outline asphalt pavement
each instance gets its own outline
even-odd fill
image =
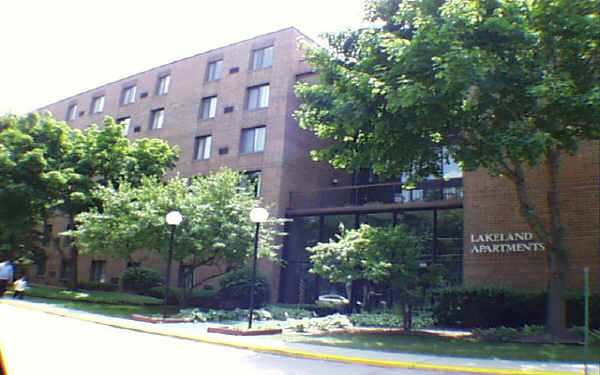
[[[449,357],[355,349],[340,347],[285,342],[274,336],[234,336],[215,333],[207,333],[207,324],[185,323],[171,323],[157,324],[82,312],[52,306],[46,304],[2,298],[0,303],[43,312],[68,318],[153,334],[256,351],[264,353],[375,366],[448,372],[480,374],[551,375],[562,375],[581,374],[600,375],[600,367],[596,364],[519,361]]]

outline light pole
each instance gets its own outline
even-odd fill
[[[258,244],[260,224],[266,222],[268,218],[269,214],[267,210],[258,206],[257,208],[253,208],[250,212],[250,220],[256,224],[254,240],[253,264],[251,281],[250,300],[248,323],[248,329],[252,329],[252,324],[254,304],[254,295],[256,275],[257,259]]]
[[[173,253],[175,231],[177,226],[180,224],[183,218],[180,212],[176,211],[170,211],[165,217],[166,224],[171,226],[171,231],[169,249],[167,264],[166,278],[165,282],[164,297],[164,301],[163,320],[166,319],[167,313],[167,306],[169,286],[171,265]]]

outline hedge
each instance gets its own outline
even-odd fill
[[[545,323],[547,291],[528,291],[500,288],[477,288],[451,287],[435,290],[434,295],[435,303],[433,307],[433,316],[438,325],[466,328],[519,327],[525,325],[542,325]],[[582,326],[584,322],[584,299],[581,293],[570,292],[567,299],[567,326]],[[597,329],[600,325],[600,294],[590,295],[590,327]]]
[[[119,289],[119,285],[117,285],[109,283],[89,281],[79,281],[77,285],[78,285],[78,289],[88,290],[93,291],[102,291],[113,292],[118,290]]]

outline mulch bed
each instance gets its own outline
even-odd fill
[[[221,327],[210,327],[206,329],[208,333],[216,333],[232,335],[239,336],[251,336],[266,335],[281,334],[283,329],[254,329],[248,330],[231,328]]]

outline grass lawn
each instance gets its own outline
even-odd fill
[[[121,304],[99,303],[75,301],[51,299],[35,297],[25,298],[31,301],[45,303],[55,306],[109,316],[122,317],[128,317],[133,314],[146,315],[146,316],[155,315],[159,315],[163,313],[163,305],[139,305]],[[179,308],[175,306],[168,306],[168,314],[171,315],[178,312]]]
[[[163,310],[163,300],[157,298],[132,294],[117,292],[93,291],[82,290],[74,291],[59,287],[35,284],[31,284],[25,295],[25,299],[36,302],[46,303],[51,305],[65,308],[110,316],[123,317],[127,317],[133,314],[150,315],[155,315],[162,314]],[[175,314],[180,310],[175,306],[168,306],[168,314]],[[8,291],[7,296],[13,293]]]
[[[31,284],[29,289],[25,292],[25,297],[36,297],[48,299],[53,299],[75,301],[95,303],[118,304],[143,305],[160,305],[164,302],[158,298],[118,292],[93,291],[81,290],[75,291],[53,286],[36,284]]]
[[[385,334],[347,334],[341,333],[322,336],[285,336],[288,341],[348,347],[363,349],[426,354],[449,356],[517,360],[576,362],[584,362],[584,347],[575,345],[530,344],[508,343],[499,343],[487,342],[472,338],[447,338],[421,335]],[[590,346],[590,358],[597,362],[600,357],[600,343]]]

